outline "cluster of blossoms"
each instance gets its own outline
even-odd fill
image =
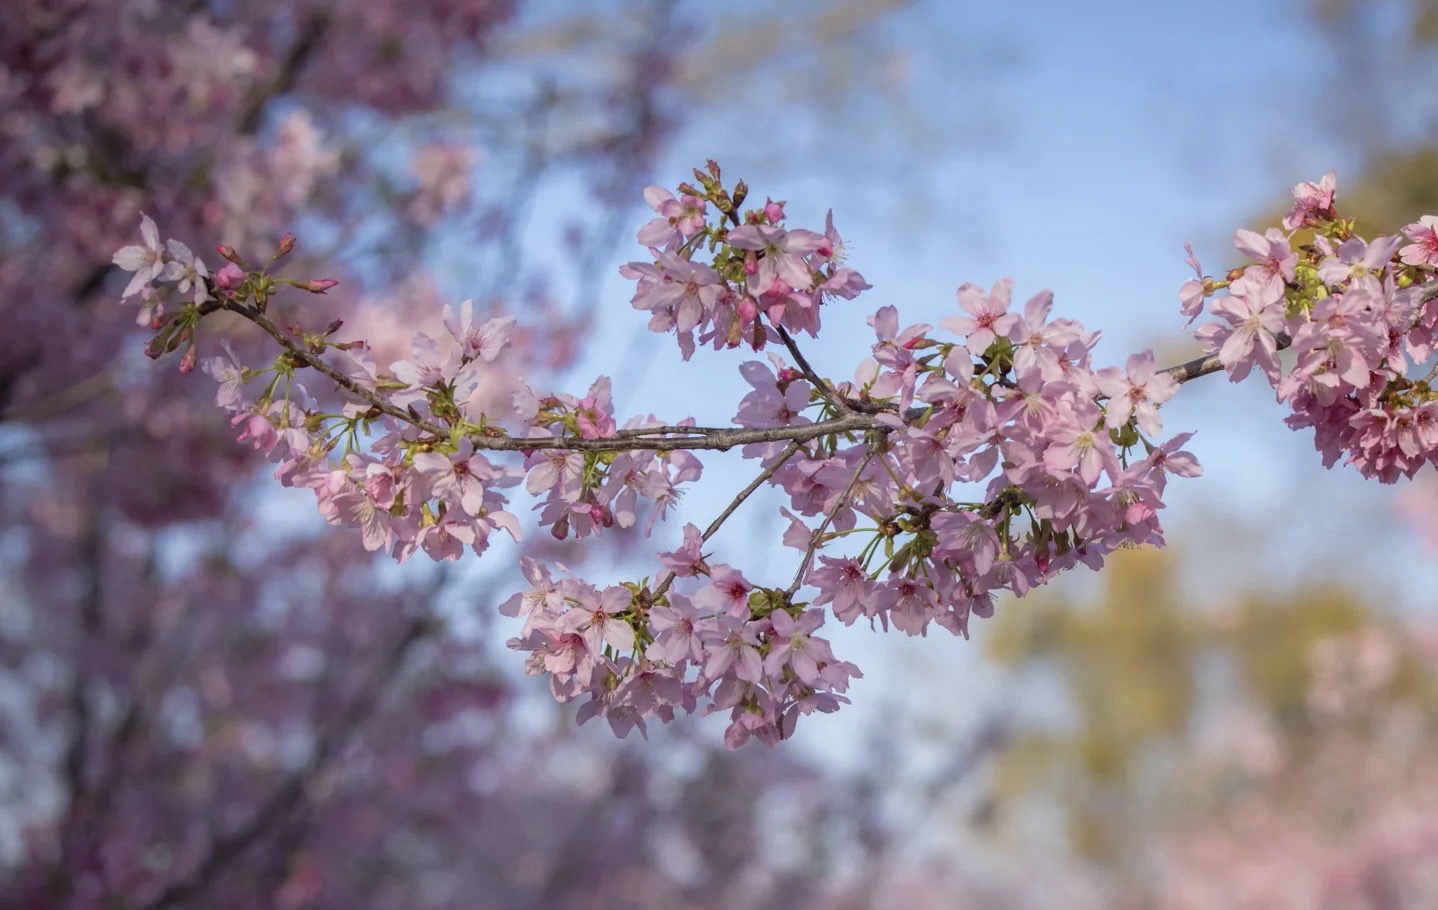
[[[822,302],[833,296],[851,300],[870,287],[858,272],[841,264],[842,239],[834,229],[830,213],[824,232],[784,228],[784,204],[770,200],[741,219],[738,213],[749,192],[741,180],[731,194],[721,185],[719,169],[711,162],[708,172],[694,171],[703,189],[682,183],[679,198],[664,188],[648,187],[644,196],[658,215],[639,232],[638,240],[651,251],[653,262],[629,262],[620,273],[638,283],[632,306],[651,313],[649,328],[656,332],[675,331],[685,360],[691,358],[698,342],[719,349],[746,343],[758,351],[774,327],[817,336]],[[712,255],[710,264],[694,262],[694,255],[705,246]],[[707,222],[710,201],[719,211],[720,223],[711,227]]]
[[[745,184],[728,191],[714,163],[674,194],[653,186],[645,194],[658,216],[638,233],[650,256],[620,270],[637,284],[632,306],[649,312],[652,331],[675,334],[686,360],[699,346],[769,352],[739,367],[750,388],[729,428],[634,419],[618,427],[604,376],[581,398],[536,392],[522,383],[500,414],[484,391],[515,327],[513,317],[476,318],[471,302],[446,313],[444,338],[417,337],[408,359],[379,365],[364,341],[334,342],[337,322],[320,332],[277,326],[264,313],[281,282],[321,294],[331,283],[281,280],[221,247],[231,265],[208,281],[202,263],[166,255],[147,219],[145,246],[116,254],[151,307],[160,353],[192,339],[203,315],[223,308],[257,323],[284,348],[271,366],[253,370],[224,355],[204,361],[244,438],[278,461],[281,481],[313,490],[328,521],[359,528],[368,549],[453,559],[468,547],[482,554],[494,529],[521,536],[504,490],[522,484],[554,537],[577,539],[643,523],[646,535],[702,470],[696,450],[737,448],[760,466],[758,476],[706,530],[686,524],[681,547],[656,556],[657,579],[601,587],[523,557],[527,588],[502,607],[525,624],[509,646],[529,654],[529,672],[547,675],[556,699],[586,698],[579,717],[605,716],[618,733],[684,712],[730,711],[729,745],[786,738],[800,714],[836,710],[858,668],[837,658],[818,632],[828,615],[921,636],[932,624],[966,636],[970,616],[988,617],[1000,591],[1021,595],[1079,563],[1097,568],[1116,547],[1163,543],[1158,513],[1169,475],[1196,477],[1201,468],[1182,447],[1191,433],[1164,439],[1158,409],[1189,378],[1224,367],[1238,380],[1257,363],[1295,410],[1294,426],[1315,425],[1329,462],[1343,449],[1366,474],[1410,473],[1433,446],[1427,382],[1402,379],[1401,358],[1427,359],[1432,331],[1418,288],[1438,262],[1438,222],[1410,226],[1408,247],[1387,239],[1365,244],[1331,213],[1332,183],[1300,186],[1286,228],[1320,231],[1300,257],[1284,234],[1240,232],[1238,248],[1258,260],[1219,282],[1199,276],[1180,292],[1187,316],[1207,308],[1229,322],[1200,327],[1198,337],[1217,357],[1160,372],[1151,352],[1131,356],[1124,367],[1095,368],[1090,356],[1099,334],[1052,315],[1052,294],[1041,292],[1013,311],[1010,281],[959,288],[957,315],[902,328],[896,308],[885,305],[868,318],[877,338],[850,382],[830,383],[811,369],[794,336],[819,333],[823,307],[870,287],[842,261],[842,242],[829,217],[823,232],[787,227],[780,201],[743,211]],[[803,554],[790,584],[764,587],[702,550],[726,518],[765,483],[787,496],[785,544]],[[322,408],[294,378],[305,367],[325,375],[340,403]],[[172,290],[194,293],[191,301],[167,317],[159,303]],[[1285,376],[1275,354],[1291,342],[1299,361]],[[521,464],[498,465],[484,453],[517,452]],[[287,234],[271,265],[294,246]],[[251,398],[244,387],[268,375]]]
[[[754,737],[771,744],[790,734],[800,714],[838,709],[851,678],[862,675],[853,664],[836,659],[828,642],[812,633],[824,623],[824,610],[794,603],[782,593],[755,588],[733,566],[707,563],[699,551],[703,537],[693,524],[686,526],[684,547],[659,557],[674,575],[708,578],[693,594],[657,593],[644,584],[613,585],[602,590],[574,576],[553,580],[545,567],[526,556],[521,561],[531,588],[515,595],[500,608],[505,615],[526,617],[522,633],[509,646],[530,653],[528,672],[549,677],[553,694],[560,700],[589,696],[579,713],[580,722],[603,714],[620,736],[654,716],[668,722],[678,708],[705,713],[729,709],[732,717],[725,738],[731,749]]]
[[[1243,380],[1257,365],[1292,413],[1285,421],[1294,429],[1313,427],[1316,446],[1329,468],[1341,457],[1363,474],[1389,484],[1438,459],[1438,395],[1431,386],[1438,368],[1413,379],[1431,360],[1438,331],[1438,310],[1430,305],[1438,293],[1430,284],[1438,268],[1438,218],[1427,216],[1403,228],[1402,235],[1365,240],[1334,211],[1335,179],[1332,171],[1318,183],[1302,183],[1294,189],[1295,204],[1281,224],[1263,234],[1241,229],[1234,238],[1237,249],[1253,261],[1230,271],[1222,282],[1204,276],[1197,262],[1189,257],[1197,275],[1181,289],[1182,312],[1193,320],[1206,310],[1221,321],[1201,325],[1194,333],[1206,350],[1216,355],[1232,381]],[[1297,356],[1286,369],[1279,360],[1278,350],[1290,346]]]

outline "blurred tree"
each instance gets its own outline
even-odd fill
[[[463,0],[153,4],[22,0],[0,6],[0,455],[0,905],[19,908],[343,907],[792,906],[802,895],[822,896],[828,860],[805,807],[803,768],[757,753],[725,758],[698,744],[642,760],[551,728],[491,664],[485,615],[502,583],[375,571],[352,543],[293,521],[249,483],[257,464],[206,404],[208,386],[135,364],[140,347],[109,262],[146,212],[191,244],[216,235],[241,248],[272,249],[283,231],[304,229],[296,270],[344,280],[331,297],[310,302],[316,325],[342,304],[353,329],[382,344],[437,325],[446,281],[468,289],[484,311],[515,310],[523,327],[486,393],[506,396],[517,374],[564,369],[591,320],[595,279],[652,162],[686,110],[676,59],[705,45],[668,0],[612,2],[581,18],[572,5]],[[763,831],[805,830],[814,849],[770,857]],[[533,228],[555,231],[576,271],[557,275]],[[777,825],[765,804],[784,797],[798,808]]]
[[[1066,822],[1071,846],[1106,886],[1111,906],[1352,908],[1425,907],[1438,898],[1438,878],[1430,861],[1438,844],[1438,780],[1426,758],[1438,741],[1438,673],[1433,672],[1433,635],[1388,622],[1380,610],[1336,586],[1313,584],[1294,590],[1241,596],[1215,609],[1185,604],[1169,552],[1132,551],[1109,568],[1102,591],[1086,604],[1045,598],[1042,609],[1001,611],[990,652],[1008,666],[1052,680],[1067,703],[1063,719],[1017,729],[993,776],[996,797],[1016,824],[1057,808]]]
[[[1092,603],[1080,606],[1048,595],[1035,595],[1019,610],[1000,610],[988,650],[999,663],[1018,669],[1040,667],[1061,679],[1061,696],[1074,712],[1072,727],[1066,731],[1032,730],[1016,732],[1007,752],[1000,760],[995,784],[1000,802],[1039,788],[1064,810],[1072,842],[1082,856],[1118,860],[1133,843],[1142,843],[1139,832],[1152,823],[1142,796],[1147,760],[1171,746],[1186,729],[1196,705],[1194,627],[1179,601],[1167,551],[1131,550],[1114,559],[1102,577],[1102,592]]]

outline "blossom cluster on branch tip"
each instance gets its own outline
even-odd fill
[[[1238,231],[1234,246],[1252,261],[1229,272],[1223,281],[1204,277],[1197,262],[1189,259],[1197,274],[1181,291],[1183,313],[1195,319],[1205,311],[1218,319],[1198,327],[1194,334],[1206,350],[1217,357],[1233,382],[1244,379],[1256,365],[1291,412],[1284,421],[1293,429],[1312,428],[1325,466],[1331,467],[1341,458],[1365,475],[1389,484],[1438,460],[1438,395],[1431,386],[1438,369],[1428,369],[1438,331],[1438,309],[1431,304],[1438,295],[1433,279],[1438,267],[1438,220],[1429,215],[1403,228],[1401,236],[1359,237],[1351,220],[1340,218],[1334,208],[1336,180],[1332,171],[1317,183],[1302,182],[1294,190],[1295,204],[1283,220],[1283,230]],[[1286,367],[1277,353],[1288,346],[1296,355]],[[1295,245],[1299,230],[1312,238]]]
[[[280,279],[222,247],[230,266],[214,277],[173,243],[167,254],[147,218],[143,244],[116,255],[150,309],[156,355],[194,342],[202,316],[223,308],[255,322],[281,346],[273,364],[250,368],[226,352],[203,362],[241,435],[277,462],[280,481],[312,490],[327,521],[357,528],[367,549],[445,559],[486,551],[492,530],[521,536],[506,490],[522,484],[553,537],[580,539],[641,525],[646,536],[703,471],[697,451],[739,447],[758,475],[705,530],[686,523],[680,547],[656,555],[651,579],[601,587],[523,557],[527,587],[501,608],[525,623],[511,643],[560,700],[583,699],[580,720],[603,715],[619,734],[685,713],[729,712],[728,744],[785,739],[803,714],[836,710],[858,671],[817,634],[828,616],[922,636],[933,625],[966,637],[970,618],[989,616],[1001,591],[1020,595],[1080,563],[1097,569],[1115,548],[1164,542],[1159,516],[1168,479],[1200,474],[1184,433],[1165,439],[1159,409],[1185,380],[1222,367],[1236,381],[1258,366],[1294,411],[1289,424],[1314,427],[1328,464],[1344,451],[1362,472],[1389,481],[1437,453],[1429,380],[1406,380],[1405,366],[1430,359],[1434,319],[1424,287],[1438,264],[1438,221],[1429,218],[1405,229],[1408,239],[1361,240],[1333,211],[1333,180],[1299,186],[1284,231],[1239,232],[1235,244],[1251,261],[1219,281],[1198,274],[1179,291],[1184,315],[1219,317],[1195,332],[1214,360],[1160,371],[1151,352],[1132,355],[1123,367],[1095,367],[1090,355],[1100,335],[1053,313],[1047,290],[1014,308],[1011,281],[959,287],[957,312],[932,325],[903,325],[894,306],[882,306],[867,317],[876,338],[849,380],[834,382],[815,373],[795,338],[818,335],[826,306],[856,298],[870,286],[848,265],[830,213],[822,232],[789,226],[782,201],[744,209],[747,186],[726,187],[714,162],[675,193],[653,186],[644,195],[657,215],[637,235],[649,256],[623,266],[653,332],[674,334],[686,360],[702,346],[767,353],[737,366],[751,390],[737,403],[733,429],[614,415],[609,378],[599,377],[583,397],[535,390],[523,382],[501,413],[483,392],[505,366],[515,318],[446,308],[442,337],[417,336],[407,359],[380,364],[364,341],[334,342],[338,322],[317,332],[272,323],[265,306],[281,284],[321,293],[333,283]],[[791,581],[765,586],[703,549],[722,523],[765,484],[785,495],[783,543],[801,554]],[[323,405],[296,378],[306,368],[323,377]],[[169,293],[194,294],[175,314],[162,309]],[[1299,357],[1286,372],[1276,354],[1290,343]],[[1314,230],[1313,242],[1291,248],[1295,230]],[[287,234],[270,266],[294,246]],[[509,450],[519,463],[492,461]]]

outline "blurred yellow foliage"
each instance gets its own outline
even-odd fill
[[[997,759],[990,785],[996,802],[1011,808],[1025,804],[1059,812],[1071,848],[1085,859],[1117,865],[1142,850],[1146,837],[1173,813],[1212,808],[1218,783],[1202,771],[1200,732],[1205,722],[1230,710],[1257,718],[1258,728],[1277,737],[1272,753],[1298,766],[1341,724],[1361,724],[1372,711],[1398,703],[1419,708],[1424,717],[1438,717],[1434,672],[1401,630],[1388,623],[1354,591],[1315,581],[1294,589],[1227,597],[1214,605],[1187,600],[1171,552],[1143,549],[1117,552],[1101,577],[1099,592],[1080,602],[1043,592],[997,613],[988,641],[988,654],[1019,676],[1055,680],[1066,703],[1062,723],[1037,723],[1015,730]],[[1382,672],[1369,687],[1345,692],[1355,712],[1350,722],[1315,704],[1317,657],[1327,654],[1336,679],[1370,658],[1362,654],[1363,635],[1381,643]],[[1246,732],[1229,730],[1222,734],[1242,744]]]

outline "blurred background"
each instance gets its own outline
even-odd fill
[[[635,317],[616,266],[637,257],[645,184],[675,185],[709,157],[814,228],[831,208],[854,265],[875,287],[808,349],[820,372],[846,379],[870,345],[865,314],[894,303],[906,323],[941,320],[959,283],[1014,276],[1020,298],[1051,287],[1058,312],[1101,330],[1100,363],[1152,346],[1166,363],[1194,355],[1176,308],[1186,240],[1213,276],[1233,265],[1232,231],[1275,224],[1293,184],[1338,169],[1340,207],[1378,234],[1438,210],[1438,93],[1431,87],[1438,4],[1417,0],[1002,5],[850,0],[702,4],[688,0],[257,0],[244,4],[11,0],[0,6],[0,906],[20,908],[1009,908],[1418,908],[1438,906],[1438,487],[1426,479],[1384,488],[1322,463],[1258,383],[1195,382],[1163,411],[1169,433],[1190,430],[1206,476],[1170,487],[1167,550],[1126,552],[1101,575],[1073,573],[975,626],[973,639],[910,639],[834,627],[835,651],[866,671],[840,714],[810,717],[784,747],[723,752],[718,724],[692,717],[622,742],[601,725],[578,726],[502,645],[518,628],[493,610],[521,585],[513,546],[442,567],[370,561],[353,533],[324,527],[307,492],[282,490],[213,406],[212,381],[149,363],[110,255],[135,240],[141,211],[199,252],[223,241],[259,259],[287,229],[301,238],[287,275],[343,281],[328,297],[284,301],[316,326],[332,317],[394,354],[458,300],[519,316],[522,339],[504,369],[575,392],[611,374],[618,411],[727,423],[744,391],[736,355],[701,352],[689,366]],[[684,519],[703,525],[746,480],[740,460],[714,457],[674,528],[580,552],[540,537],[523,549],[618,582],[628,554],[669,547]],[[787,578],[775,500],[726,525],[714,548],[753,577]],[[251,333],[219,328],[241,352],[263,350]]]

